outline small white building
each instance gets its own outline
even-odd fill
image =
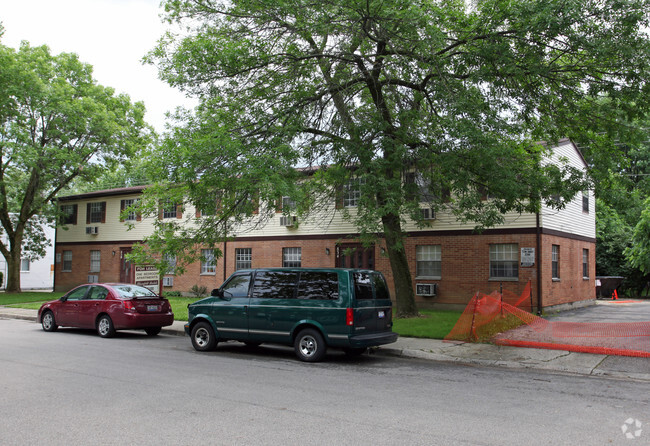
[[[45,234],[51,245],[46,248],[46,256],[36,261],[30,261],[24,258],[21,262],[21,290],[47,290],[53,288],[54,278],[54,250],[55,228],[51,226],[44,226]],[[6,260],[2,254],[0,254],[0,272],[2,272],[2,279],[0,282],[0,289],[5,289],[7,281],[8,267]],[[2,239],[3,243],[7,244],[7,238],[3,231],[0,235]]]

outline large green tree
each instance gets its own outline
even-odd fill
[[[519,1],[407,0],[227,0],[164,0],[166,19],[181,25],[182,33],[165,35],[149,57],[169,83],[201,99],[195,113],[178,113],[180,124],[161,148],[162,170],[190,201],[203,207],[217,191],[229,191],[214,218],[186,236],[190,242],[215,241],[232,229],[226,214],[251,214],[251,197],[272,207],[282,195],[292,195],[300,207],[310,208],[325,191],[340,191],[354,178],[359,192],[358,208],[346,214],[356,224],[362,238],[384,237],[395,283],[398,316],[417,313],[404,243],[404,218],[418,219],[421,202],[485,227],[500,223],[506,211],[537,212],[543,201],[558,203],[585,187],[583,175],[564,165],[542,163],[547,148],[561,137],[586,134],[593,119],[612,120],[618,112],[633,116],[647,106],[650,49],[644,27],[648,27],[648,0],[523,0]],[[321,167],[308,181],[300,182],[293,167]],[[170,238],[174,232],[167,226],[149,240]],[[590,105],[607,96],[608,106],[592,110]]]
[[[0,250],[8,263],[7,291],[20,292],[20,257],[35,258],[42,256],[45,241],[38,229],[45,221],[37,217],[42,214],[56,215],[56,210],[48,207],[55,201],[57,194],[78,177],[90,181],[103,169],[128,156],[138,148],[148,144],[150,131],[143,120],[145,110],[142,103],[132,103],[127,95],[116,94],[112,88],[101,86],[93,79],[91,66],[81,62],[75,54],[52,55],[46,46],[34,47],[23,41],[18,51],[0,44],[0,222],[7,237],[7,243],[0,241]]]

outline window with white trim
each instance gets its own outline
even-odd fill
[[[364,179],[358,178],[351,178],[348,182],[344,187],[343,194],[343,207],[347,208],[352,207],[357,207],[359,201],[361,197],[361,186],[366,183]]]
[[[62,271],[65,272],[71,272],[72,270],[72,251],[68,250],[67,251],[63,251],[63,258]]]
[[[301,248],[283,248],[283,262],[282,267],[301,267]]]
[[[560,251],[560,246],[558,245],[552,245],[552,279],[560,279],[559,265]]]
[[[416,276],[420,278],[441,278],[441,245],[423,245],[416,247]]]
[[[216,274],[216,263],[215,258],[214,249],[201,249],[201,274]]]
[[[589,250],[587,249],[583,249],[582,264],[583,278],[589,278]]]
[[[30,270],[30,261],[27,259],[21,259],[20,271],[23,272],[29,272]]]
[[[98,250],[91,250],[90,253],[90,272],[99,272],[100,270],[100,266],[101,252]]]
[[[518,244],[491,244],[489,251],[489,275],[490,279],[518,279],[519,254]]]
[[[250,269],[252,266],[252,248],[236,248],[235,253],[236,260],[235,267],[236,270],[246,269]]]
[[[164,255],[164,259],[167,265],[167,267],[164,273],[165,274],[175,274],[175,270],[177,262],[177,258],[175,254],[171,254],[167,253],[165,254]]]

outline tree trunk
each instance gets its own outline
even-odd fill
[[[399,216],[391,214],[382,217],[382,221],[389,259],[394,280],[396,295],[396,317],[412,317],[418,315],[418,311],[415,301],[415,295],[413,289],[412,281],[404,244],[404,236],[401,229],[401,225]]]
[[[10,255],[6,258],[7,264],[7,272],[6,293],[17,293],[21,292],[20,272],[21,264],[21,248],[19,243],[18,246],[13,245],[9,253]]]

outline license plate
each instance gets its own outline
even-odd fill
[[[378,313],[378,317],[380,318],[384,318],[385,316],[385,312],[383,311],[379,311]]]
[[[159,306],[155,305],[147,305],[147,311],[152,312],[158,312],[159,310]]]

